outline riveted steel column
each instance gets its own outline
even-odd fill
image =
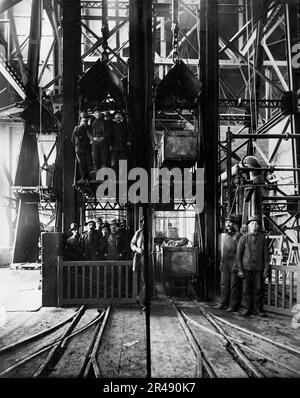
[[[152,1],[134,0],[129,0],[129,34],[130,46],[129,69],[129,113],[134,142],[135,164],[147,170],[149,176],[151,149],[152,107],[152,87],[153,73],[152,50]],[[151,260],[149,246],[151,241],[150,216],[148,204],[143,204],[143,214],[145,219],[144,226],[145,288],[147,351],[147,376],[151,378],[150,334],[150,277],[151,273],[150,268]]]
[[[61,209],[59,231],[64,231],[68,230],[70,223],[79,220],[79,209],[77,208],[76,193],[73,187],[74,169],[75,163],[74,150],[71,141],[71,136],[75,126],[78,122],[78,110],[79,108],[77,90],[77,85],[81,72],[81,15],[80,0],[63,0],[62,4],[63,18],[63,104],[62,135],[60,141],[60,158],[59,165],[61,173]]]
[[[206,45],[205,58],[203,58],[203,51],[201,51],[200,66],[205,68],[205,74],[201,73],[204,78],[204,95],[202,99],[202,106],[204,146],[205,189],[204,194],[205,194],[204,237],[204,250],[206,266],[205,274],[206,290],[207,299],[213,299],[216,293],[217,275],[216,271],[218,266],[217,261],[218,209],[218,125],[218,94],[219,86],[218,57],[218,3],[214,0],[201,1],[202,9],[205,13],[206,37]]]

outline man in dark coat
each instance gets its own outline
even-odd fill
[[[126,226],[126,222],[125,220],[121,220],[119,223],[117,230],[117,232],[119,236],[120,242],[121,242],[120,245],[122,249],[123,259],[128,259],[130,256],[130,243],[128,233]]]
[[[237,275],[238,271],[236,261],[236,257],[238,242],[241,236],[241,233],[236,231],[236,221],[233,215],[231,215],[225,219],[225,224],[226,234],[224,238],[221,253],[221,262],[220,266],[221,276],[221,302],[216,308],[220,309],[227,308],[228,304],[229,304],[227,311],[236,311],[240,303],[241,297],[240,290],[242,289],[240,281]]]
[[[88,220],[85,224],[86,227],[87,225],[87,231],[81,236],[80,240],[82,245],[83,251],[83,256],[84,260],[89,261],[94,261],[99,260],[100,257],[103,250],[103,243],[102,239],[100,235],[96,230],[96,224],[94,220]]]
[[[123,116],[121,112],[116,112],[114,118],[112,126],[112,160],[111,165],[117,172],[118,168],[119,160],[128,158],[128,153],[131,147],[131,137],[129,129],[126,122],[124,120]]]
[[[78,182],[87,182],[90,178],[89,174],[91,170],[91,138],[90,128],[88,125],[88,118],[86,114],[82,114],[80,121],[80,125],[75,127],[72,135],[71,140],[75,148],[76,157],[81,178]]]
[[[118,226],[117,222],[112,222],[110,226],[110,235],[108,236],[107,245],[107,255],[108,253],[107,259],[110,260],[121,260],[125,258],[124,256],[125,248],[125,242],[122,236],[119,235],[117,230]]]
[[[69,231],[72,233],[72,236],[67,239],[64,259],[66,260],[73,261],[78,261],[82,259],[82,249],[80,241],[80,237],[79,230],[80,226],[76,223],[71,223]]]
[[[92,148],[93,162],[95,174],[101,168],[109,166],[110,158],[110,153],[112,142],[112,121],[111,121],[108,113],[101,117],[101,113],[99,109],[95,109],[95,119],[92,124],[91,128],[92,132]]]
[[[247,316],[252,313],[261,316],[265,316],[263,309],[263,301],[262,297],[263,293],[263,280],[268,277],[269,269],[269,263],[267,242],[263,234],[259,233],[259,230],[261,223],[259,216],[253,216],[248,221],[248,233],[240,238],[237,250],[238,276],[244,279],[244,297],[246,306],[246,310],[241,315]]]

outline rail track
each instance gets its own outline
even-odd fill
[[[36,378],[55,377],[56,370],[60,368],[60,363],[68,361],[67,356],[73,354],[80,345],[81,351],[81,360],[79,366],[77,366],[75,377],[101,377],[101,373],[97,360],[97,354],[101,341],[102,336],[111,310],[111,305],[101,312],[95,310],[92,314],[86,312],[85,306],[81,306],[72,316],[52,327],[11,345],[4,347],[0,350],[0,378],[17,377],[31,377]],[[72,344],[75,349],[71,350],[69,349]],[[82,339],[83,335],[85,337],[84,344]],[[69,362],[73,359],[69,357]]]
[[[217,366],[221,351],[219,346],[217,353],[218,358],[215,358],[207,352],[208,347],[203,342],[199,336],[204,335],[208,335],[215,339],[215,344],[223,347],[230,355],[230,360],[235,362],[236,366],[240,367],[240,377],[262,378],[269,377],[300,377],[300,350],[280,343],[254,332],[231,323],[215,315],[208,311],[199,303],[195,299],[192,306],[187,307],[181,302],[176,302],[170,298],[170,302],[176,313],[180,323],[195,353],[196,357],[200,362],[200,377],[229,377],[223,374]]]

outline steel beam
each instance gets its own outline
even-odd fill
[[[8,10],[8,14],[10,22],[11,30],[13,37],[14,45],[16,50],[17,56],[18,61],[23,83],[25,85],[27,82],[27,78],[23,57],[21,50],[17,33],[16,26],[13,13],[13,11],[11,8]]]
[[[39,68],[40,48],[41,37],[42,21],[42,2],[39,0],[32,0],[30,27],[28,53],[27,67],[28,71],[28,77],[27,88],[29,96],[36,96],[38,93],[37,86],[38,88],[38,72]]]
[[[206,274],[206,285],[207,299],[214,299],[216,292],[218,259],[217,261],[218,211],[218,138],[218,100],[219,86],[218,63],[218,3],[214,0],[201,0],[200,7],[200,15],[206,16],[199,22],[206,25],[201,27],[200,39],[202,33],[206,42],[201,41],[202,51],[200,48],[200,67],[203,71],[200,76],[204,86],[204,91],[201,104],[203,119],[203,130],[205,147],[204,154],[205,181],[204,188],[205,205],[204,226],[204,247]],[[203,51],[205,51],[205,55],[203,58]]]
[[[58,231],[67,231],[71,222],[79,221],[79,210],[77,204],[77,194],[73,187],[74,167],[74,150],[71,142],[71,138],[75,125],[77,125],[79,107],[77,89],[78,79],[82,72],[81,57],[81,15],[80,0],[63,0],[62,4],[63,20],[63,111],[62,125],[63,127],[60,143],[60,150],[58,156],[58,168],[61,178],[57,185],[59,186],[58,199],[60,203],[57,222]]]
[[[23,0],[0,0],[0,14],[3,13],[12,7],[16,5],[22,1]]]
[[[129,62],[129,115],[134,141],[135,162],[137,166],[150,171],[151,154],[152,120],[153,107],[152,100],[153,63],[152,58],[152,1],[130,0],[129,7],[129,35],[130,45],[129,49],[130,53]],[[148,205],[143,205],[143,215],[145,219],[144,226],[144,232],[145,284],[146,326],[147,370],[147,377],[151,377],[150,322],[150,290],[151,286],[150,279],[152,273],[150,269],[151,262],[151,258],[149,249],[151,241],[151,227],[150,214]],[[135,214],[137,218],[141,215],[137,207]]]

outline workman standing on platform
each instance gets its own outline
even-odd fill
[[[108,167],[110,162],[110,152],[112,144],[112,122],[110,119],[108,112],[107,111],[103,117],[101,114],[100,109],[96,108],[94,115],[95,115],[95,119],[92,124],[92,148],[93,162],[95,177],[98,170],[104,167]]]
[[[71,140],[75,148],[76,157],[81,178],[78,182],[88,182],[90,178],[89,174],[91,170],[91,138],[90,127],[88,124],[88,118],[86,114],[81,114],[80,125],[75,127],[72,135]]]
[[[111,166],[116,170],[114,171],[118,171],[119,160],[128,159],[128,154],[132,145],[131,140],[130,132],[126,122],[124,120],[123,116],[121,112],[116,112],[114,118],[112,126],[112,159]]]
[[[236,221],[235,216],[231,215],[225,219],[225,227],[226,233],[224,237],[221,252],[221,261],[220,265],[221,277],[221,299],[220,304],[215,307],[221,309],[227,308],[228,312],[236,311],[240,305],[242,294],[242,282],[240,278],[238,278],[238,269],[236,260],[237,248],[241,233],[236,231]]]
[[[138,275],[138,294],[136,300],[145,310],[145,289],[144,256],[144,218],[140,218],[140,228],[135,233],[131,241],[130,247],[134,254],[133,263],[133,272],[136,272]]]
[[[237,250],[238,276],[244,279],[244,297],[246,308],[242,315],[249,316],[251,313],[260,316],[265,316],[263,309],[263,281],[268,277],[269,271],[269,262],[267,242],[263,234],[259,232],[261,222],[259,216],[253,216],[247,221],[248,229],[248,233],[240,238]]]

